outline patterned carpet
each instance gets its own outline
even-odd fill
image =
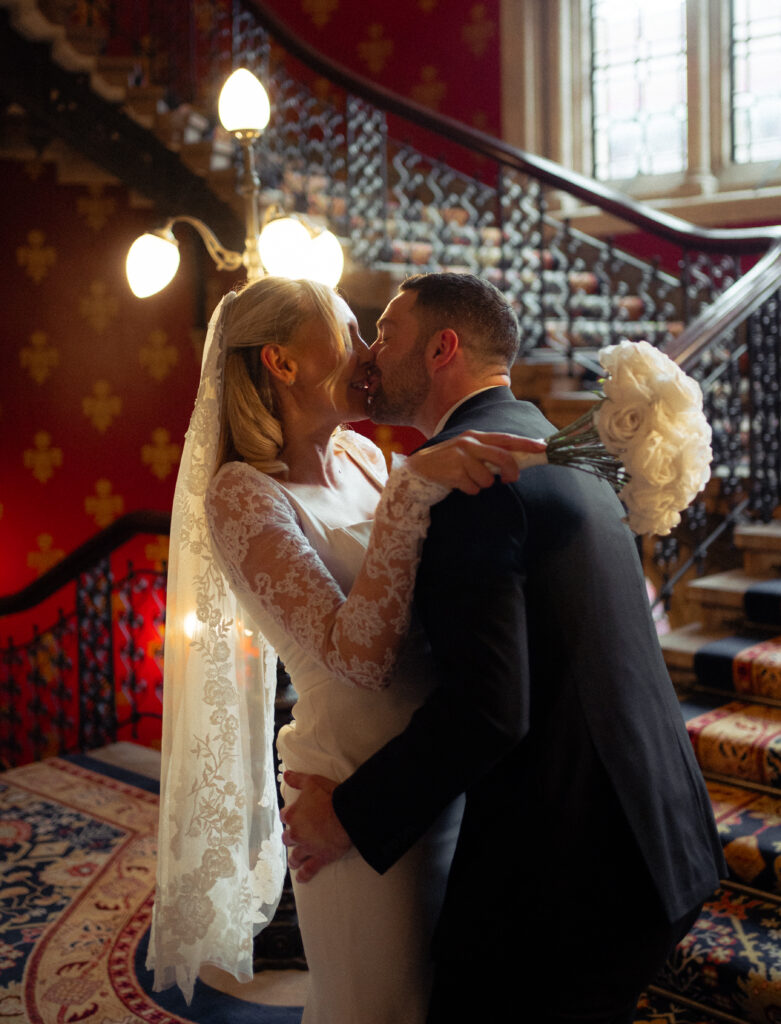
[[[143,966],[154,891],[155,838],[157,823],[157,783],[86,758],[52,759],[5,772],[0,779],[0,1020],[5,1024],[69,1024],[88,1020],[100,1024],[166,1024],[179,1021],[217,1024],[300,1024],[301,1008],[268,1006],[232,998],[199,982],[190,1008],[176,990],[153,995],[150,976]]]
[[[709,688],[748,697],[761,697],[781,699],[781,637],[753,635],[747,633],[724,637],[706,644],[695,654],[694,663],[695,674],[700,684]]]
[[[300,1024],[301,1008],[264,1005],[234,997],[200,982],[189,1008],[176,989],[153,995],[150,976],[144,966],[153,895],[157,803],[155,781],[85,758],[52,759],[9,771],[0,777],[0,1024],[74,1024],[85,1020],[99,1024],[158,1024]],[[781,797],[710,780],[709,788],[733,878],[754,888],[725,883],[639,1004],[636,1022],[646,1024],[722,1024],[726,1021],[758,1021],[781,1024],[781,861]]]
[[[683,940],[656,980],[665,989],[743,1021],[781,1022],[781,908],[778,901],[725,882],[715,896],[709,900],[694,927]]]
[[[708,780],[708,790],[732,879],[766,893],[781,897],[781,795],[753,791],[726,783]]]
[[[687,720],[687,728],[700,766],[705,771],[768,786],[781,786],[781,708],[732,701]]]

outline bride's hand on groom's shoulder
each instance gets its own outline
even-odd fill
[[[513,482],[519,477],[520,466],[512,454],[519,452],[543,455],[546,446],[544,441],[509,434],[469,430],[449,440],[421,449],[409,457],[406,464],[419,475],[453,489],[458,489],[468,494],[477,494],[481,489],[490,487],[498,475],[503,483]]]
[[[322,776],[288,771],[284,772],[284,782],[292,789],[298,790],[299,794],[294,802],[286,804],[281,813],[281,818],[284,825],[283,842],[288,848],[288,866],[296,872],[296,881],[308,882],[325,866],[341,858],[352,846],[351,840],[343,828],[333,809],[331,795],[337,783]]]

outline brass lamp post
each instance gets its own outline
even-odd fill
[[[179,248],[171,227],[178,222],[188,223],[196,230],[218,269],[233,271],[245,267],[248,280],[255,281],[267,273],[280,276],[315,279],[334,287],[341,276],[344,260],[342,249],[336,237],[328,229],[315,229],[302,219],[282,215],[273,207],[267,210],[261,222],[259,199],[260,182],[255,163],[255,143],[270,119],[270,104],[265,88],[249,70],[241,68],[233,72],[222,88],[218,102],[218,113],[222,125],[241,144],[243,159],[238,191],[244,197],[245,235],[244,251],[240,253],[225,248],[206,224],[194,217],[183,215],[170,218],[162,228],[143,234],[131,245],[126,262],[126,273],[132,291],[138,297],[146,297],[162,290],[173,278],[179,266]]]

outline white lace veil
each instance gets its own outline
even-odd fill
[[[253,937],[272,918],[280,897],[286,867],[276,797],[273,743],[276,655],[247,619],[215,557],[205,516],[204,496],[215,468],[218,447],[224,364],[223,326],[236,293],[225,296],[212,316],[203,355],[200,384],[185,443],[176,486],[171,527],[164,664],[162,763],[156,895],[146,967],[155,969],[155,991],[178,984],[189,1003],[201,964],[216,964],[244,982],[252,978]]]

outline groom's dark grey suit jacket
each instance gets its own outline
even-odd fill
[[[456,794],[466,792],[466,808],[435,945],[437,956],[462,955],[477,943],[510,942],[519,922],[561,912],[569,922],[605,913],[607,893],[617,905],[643,885],[655,892],[670,922],[685,916],[715,889],[724,864],[708,797],[660,651],[633,534],[622,521],[623,509],[609,485],[581,471],[551,465],[526,469],[512,486],[498,483],[474,497],[456,491],[434,507],[416,583],[415,604],[432,649],[440,684],[403,730],[334,791],[334,808],[358,850],[377,871],[384,872],[422,835]],[[476,394],[456,409],[431,445],[471,428],[543,437],[555,429],[532,404],[516,400],[507,387]]]

